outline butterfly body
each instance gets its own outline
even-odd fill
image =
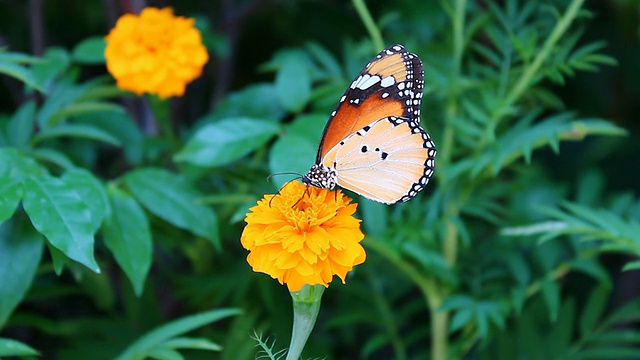
[[[408,52],[400,45],[394,45],[380,52],[359,74],[341,98],[325,128],[319,146],[315,164],[302,179],[304,184],[332,189],[337,185],[376,201],[388,204],[409,200],[424,188],[433,172],[436,151],[435,144],[420,125],[420,105],[423,92],[424,80],[422,63],[417,56]]]

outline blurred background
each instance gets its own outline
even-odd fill
[[[280,167],[268,166],[266,150],[240,162],[237,169],[226,167],[213,171],[175,166],[153,127],[148,103],[132,97],[117,100],[136,121],[145,139],[138,161],[124,160],[120,149],[99,148],[93,157],[79,162],[107,182],[142,164],[179,169],[202,188],[204,203],[217,209],[222,250],[215,250],[207,241],[184,235],[183,231],[154,218],[154,261],[141,298],[135,297],[127,280],[101,245],[96,246],[96,256],[103,259],[103,275],[80,270],[54,275],[47,250],[30,291],[0,333],[36,348],[44,359],[111,359],[141,334],[165,322],[195,312],[220,307],[240,307],[245,314],[202,329],[198,334],[222,344],[225,350],[212,356],[222,359],[252,359],[258,350],[250,336],[255,332],[275,343],[276,351],[287,346],[291,327],[291,300],[284,287],[265,275],[252,273],[238,240],[248,204],[277,189],[263,179]],[[343,1],[229,0],[211,1],[73,0],[0,0],[0,47],[41,57],[56,46],[70,51],[86,38],[106,36],[120,15],[150,6],[173,7],[176,15],[194,17],[211,57],[202,76],[188,86],[185,96],[168,100],[166,111],[179,138],[186,139],[216,116],[264,108],[271,115],[279,112],[282,126],[293,124],[303,113],[329,114],[344,86],[378,50],[365,41],[370,36],[352,2]],[[548,198],[571,199],[597,198],[585,202],[609,208],[623,195],[630,199],[630,221],[640,221],[640,121],[640,2],[636,0],[589,0],[583,6],[591,13],[580,20],[578,45],[602,41],[600,52],[616,60],[617,64],[599,66],[596,71],[580,71],[559,81],[543,80],[542,85],[562,102],[556,109],[567,110],[581,118],[602,118],[629,132],[624,136],[588,136],[584,140],[559,143],[558,151],[548,146],[536,150],[530,164],[520,161],[514,173],[500,174],[494,191],[510,193],[497,203],[525,211],[531,203],[556,203]],[[432,313],[425,304],[422,291],[377,248],[343,287],[336,280],[325,294],[319,320],[304,358],[356,359],[426,358],[430,352]],[[543,304],[552,296],[543,291],[514,310],[495,310],[502,321],[453,318],[450,357],[468,358],[537,358],[534,345],[518,347],[517,340],[537,332],[541,345],[548,330],[556,328],[558,317],[536,328],[536,314],[547,313]],[[427,64],[427,89],[432,78],[440,78],[437,70],[453,66],[446,56],[450,48],[446,35],[449,1],[369,0],[366,4],[384,36],[385,45],[401,42]],[[241,91],[257,84],[272,83],[279,66],[277,54],[304,48],[311,43],[324,49],[343,68],[344,76],[313,97],[308,106],[298,113],[269,109],[265,99],[253,98]],[[469,220],[466,225],[470,242],[461,241],[460,264],[452,272],[458,279],[449,295],[482,290],[482,299],[492,302],[492,288],[483,282],[493,275],[478,261],[485,242],[495,241],[503,246],[487,250],[496,257],[515,251],[528,261],[535,239],[518,248],[499,235],[500,228],[528,224],[542,219],[540,214],[511,219],[489,228],[480,217]],[[602,298],[602,312],[612,311],[640,297],[640,273],[636,270],[622,272],[622,266],[635,258],[636,253],[601,253],[595,259],[614,285]],[[437,178],[419,205],[381,210],[362,203],[365,233],[396,232],[424,221],[410,209],[423,208],[427,219],[431,199],[439,196]],[[590,276],[578,271],[560,275],[556,309],[568,313],[567,299],[574,299],[576,314],[587,308],[597,282]],[[17,79],[0,75],[0,113],[7,118],[31,95]],[[438,145],[442,141],[444,112],[437,83],[431,91],[436,95],[422,107],[423,123]],[[468,22],[474,21],[474,10],[514,6],[521,9],[533,1],[479,1],[469,1]],[[79,83],[109,74],[102,63],[75,66]],[[238,203],[204,196],[224,192],[245,195]],[[564,352],[584,340],[577,329],[563,344]],[[185,359],[212,358],[209,352],[185,351]],[[374,229],[375,216],[389,217],[386,229]],[[557,0],[550,5],[563,10],[571,1]],[[579,328],[579,320],[571,318],[569,328]],[[634,358],[635,353],[620,353],[619,358]],[[232,186],[233,182],[250,183],[245,188]],[[537,259],[541,263],[550,258],[542,252]],[[518,326],[529,323],[529,331]],[[324,78],[313,86],[325,85]]]

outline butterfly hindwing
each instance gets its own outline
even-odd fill
[[[424,188],[433,172],[436,151],[435,144],[420,125],[420,108],[424,85],[424,71],[420,59],[400,45],[394,45],[379,53],[354,80],[339,101],[323,132],[317,154],[316,162],[302,178],[303,183],[319,187],[332,188],[337,185],[373,200],[388,204],[409,200]]]
[[[427,134],[414,119],[392,116],[380,119],[356,131],[334,146],[325,156],[322,163],[325,167],[335,169],[338,185],[356,192],[373,200],[389,204],[408,200],[417,194],[427,183],[433,171],[435,152],[435,145]]]
[[[419,122],[420,106],[424,84],[424,75],[422,63],[417,56],[409,52],[401,45],[393,45],[379,53],[362,71],[354,80],[341,98],[336,108],[332,113],[323,133],[316,160],[318,164],[326,153],[342,140],[355,131],[384,117],[391,116],[405,117]]]

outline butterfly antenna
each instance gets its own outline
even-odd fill
[[[283,175],[287,174],[294,175],[299,175],[285,183],[271,198],[269,201],[269,207],[271,207],[271,204],[273,200],[276,196],[281,195],[280,190],[290,183],[300,178],[302,178],[302,175],[295,173],[291,172],[293,173],[277,173],[271,174],[267,177],[267,181],[269,181],[272,176],[279,175]],[[300,200],[300,199],[295,203],[297,204]]]
[[[304,196],[308,194],[308,190],[310,185],[308,184],[307,184],[304,192],[301,196],[292,206],[293,209],[304,197]]]
[[[278,173],[273,173],[268,175],[266,180],[269,181],[270,181],[272,177],[276,176],[285,175],[296,175],[296,177],[294,179],[302,178],[303,175],[299,173],[295,172],[276,172]]]

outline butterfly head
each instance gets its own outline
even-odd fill
[[[319,188],[323,188],[332,189],[336,186],[337,175],[336,170],[319,164],[314,164],[308,172],[308,173],[302,176],[302,182],[306,185],[311,185]]]

